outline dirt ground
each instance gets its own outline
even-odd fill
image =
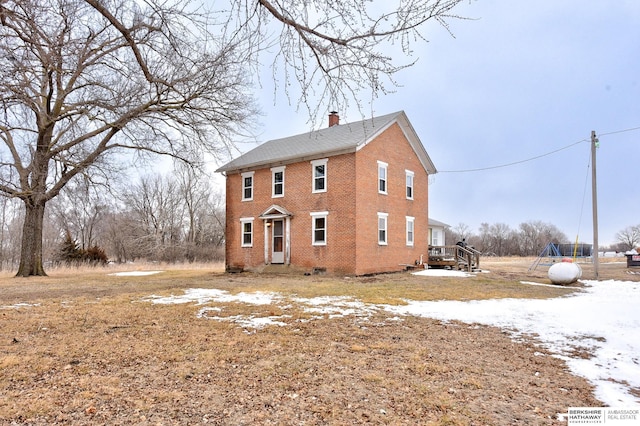
[[[443,322],[415,317],[392,318],[379,312],[369,318],[351,317],[312,319],[310,314],[295,306],[288,307],[287,325],[250,330],[231,323],[198,318],[198,304],[156,305],[142,300],[151,294],[181,294],[181,289],[199,287],[243,290],[274,290],[316,294],[342,292],[365,299],[377,297],[393,301],[399,288],[423,292],[433,298],[470,299],[483,292],[511,297],[522,288],[511,284],[521,279],[544,281],[545,272],[528,272],[523,262],[497,260],[484,266],[493,271],[483,277],[448,280],[394,274],[362,278],[231,275],[203,270],[135,278],[116,278],[102,274],[62,273],[46,278],[22,279],[0,278],[0,424],[5,425],[133,425],[336,425],[357,424],[402,425],[565,425],[556,416],[574,406],[600,406],[588,381],[570,374],[564,363],[536,345],[535,335],[515,342],[507,331],[485,326]],[[243,314],[265,316],[281,314],[275,305],[216,304],[228,316]],[[606,266],[602,274],[634,281],[640,279],[618,264]],[[569,290],[540,287],[535,290],[549,292],[522,297],[557,297]]]

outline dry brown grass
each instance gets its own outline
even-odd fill
[[[220,265],[192,269],[172,268],[151,276],[112,276],[113,269],[55,270],[46,278],[22,278],[0,277],[0,360],[0,424],[24,425],[155,424],[172,425],[201,424],[233,425],[248,424],[422,424],[445,425],[557,424],[553,416],[569,407],[598,405],[587,382],[568,373],[562,362],[530,343],[516,343],[499,329],[409,317],[390,322],[381,312],[366,320],[350,317],[305,322],[312,315],[293,305],[287,310],[289,326],[247,331],[235,324],[196,318],[196,304],[160,305],[140,301],[146,296],[180,294],[187,288],[200,287],[240,292],[271,291],[305,297],[342,294],[370,302],[401,303],[405,300],[476,299],[499,297],[558,297],[575,289],[521,285],[520,280],[545,282],[544,272],[527,273],[529,261],[520,259],[491,260],[482,265],[493,272],[470,278],[442,278],[395,274],[356,278],[351,277],[223,274]],[[281,315],[281,308],[273,305],[259,306],[231,303],[217,305],[225,315],[250,314],[258,316]],[[616,263],[605,274],[636,279]],[[37,306],[8,307],[20,302]],[[165,269],[156,264],[145,269]]]

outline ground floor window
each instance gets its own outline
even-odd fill
[[[387,231],[388,213],[382,213],[378,212],[378,245],[387,245]]]
[[[253,226],[254,218],[241,218],[242,237],[242,241],[241,246],[244,247],[253,247]]]
[[[414,231],[415,219],[416,218],[407,216],[406,219],[406,245],[409,246],[414,246]]]
[[[433,246],[438,246],[442,245],[440,242],[440,231],[437,229],[430,229],[429,232],[430,237],[429,240],[429,244]]]
[[[327,220],[328,212],[311,212],[312,222],[312,244],[316,246],[322,246],[327,244]]]

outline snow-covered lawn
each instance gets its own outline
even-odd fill
[[[118,272],[110,274],[108,275],[117,276],[145,276],[157,274],[162,272],[164,271],[124,271],[122,272]]]
[[[456,320],[499,327],[512,332],[515,339],[528,335],[535,336],[540,343],[566,361],[573,373],[585,377],[596,386],[596,397],[611,407],[640,405],[640,398],[637,394],[640,387],[640,283],[615,281],[582,281],[587,285],[584,289],[566,297],[545,300],[521,299],[501,299],[477,301],[407,301],[407,305],[399,306],[367,304],[347,297],[320,297],[314,298],[286,297],[280,294],[263,292],[231,294],[223,290],[209,289],[189,289],[183,295],[166,297],[150,296],[144,300],[156,303],[197,303],[205,306],[198,311],[198,317],[222,321],[233,321],[246,328],[259,329],[268,325],[285,326],[291,321],[289,315],[262,317],[222,315],[221,309],[210,305],[214,303],[232,302],[259,305],[276,304],[283,312],[294,303],[312,314],[311,321],[340,316],[353,316],[365,321],[373,312],[389,312],[391,322],[408,315],[427,317],[447,321]],[[521,283],[528,286],[537,283]],[[636,396],[631,393],[635,388]]]
[[[502,299],[464,302],[450,301],[429,302],[411,301],[405,306],[389,306],[384,309],[399,315],[417,315],[443,320],[453,320],[490,325],[513,331],[515,337],[522,335],[535,335],[542,344],[565,360],[573,373],[585,377],[596,386],[596,397],[611,406],[627,406],[640,403],[640,397],[628,393],[632,389],[640,390],[640,283],[613,281],[583,281],[587,286],[584,290],[567,297],[545,300],[517,299]]]

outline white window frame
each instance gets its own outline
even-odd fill
[[[246,172],[241,174],[242,184],[242,201],[252,201],[253,199],[255,179],[254,177],[255,171],[250,171],[252,172]],[[251,186],[246,186],[245,183],[246,178],[251,178]],[[246,197],[246,192],[247,188],[251,190],[251,195],[250,197]]]
[[[406,178],[406,198],[410,200],[414,200],[414,178],[415,174],[414,172],[409,170],[405,170]]]
[[[327,167],[328,159],[326,158],[324,159],[314,160],[310,162],[312,166],[312,193],[322,193],[327,192]],[[324,165],[324,173],[321,177],[316,175],[316,167]],[[323,178],[324,182],[324,189],[316,189],[316,181]]]
[[[435,228],[431,228],[430,231],[430,245],[436,246],[440,246],[443,244],[439,242],[441,238],[441,233],[440,229]]]
[[[415,217],[407,216],[406,217],[406,245],[412,247],[414,246],[415,240]]]
[[[377,172],[378,180],[377,178],[378,193],[383,194],[388,194],[388,163],[383,162],[381,161],[377,161],[378,169],[378,174]],[[384,189],[381,189],[381,182],[384,182]],[[384,174],[384,176],[381,175]]]
[[[241,247],[253,247],[254,233],[254,217],[246,217],[244,218],[240,218],[241,226]],[[245,242],[245,235],[248,235],[245,231],[245,225],[249,224],[251,228],[249,234],[251,242]]]
[[[282,167],[277,167],[271,168],[272,176],[272,198],[279,198],[284,197],[285,193],[285,166],[280,166]],[[282,185],[282,193],[280,194],[276,194],[276,183],[275,179],[277,173],[282,173],[282,182],[278,183]]]
[[[388,245],[388,213],[378,212],[377,215],[377,235],[378,245]],[[382,230],[384,233],[384,239],[380,238],[381,234],[380,234]],[[381,228],[381,219],[383,221],[383,225]]]
[[[312,231],[311,240],[313,246],[326,246],[328,237],[328,222],[327,218],[329,213],[327,210],[322,212],[311,212],[310,214],[312,218]],[[324,241],[316,240],[316,231],[318,230],[316,227],[316,219],[324,219]]]

